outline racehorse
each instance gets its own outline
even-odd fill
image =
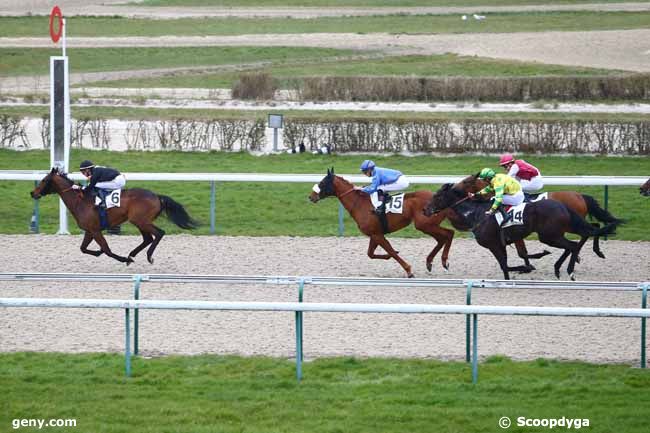
[[[432,213],[451,208],[466,221],[467,225],[471,226],[477,242],[482,246],[490,250],[497,260],[504,274],[504,278],[509,279],[509,271],[527,272],[526,266],[508,267],[506,245],[527,236],[533,232],[537,233],[540,241],[550,246],[566,250],[554,265],[556,278],[560,276],[560,268],[567,257],[571,255],[567,271],[572,280],[575,280],[574,269],[582,244],[565,238],[564,234],[568,232],[576,233],[584,237],[612,234],[619,222],[608,223],[604,228],[596,228],[588,223],[574,211],[556,200],[545,200],[528,203],[523,212],[523,224],[501,229],[495,217],[485,215],[486,210],[491,207],[491,202],[484,200],[469,200],[466,192],[448,183],[435,193],[429,206]]]
[[[640,189],[640,194],[644,196],[650,196],[650,179],[648,179],[648,181],[638,189]]]
[[[85,233],[80,249],[83,253],[98,256],[104,254],[128,265],[133,262],[133,258],[148,245],[147,256],[148,261],[153,264],[153,252],[166,232],[154,225],[153,221],[164,211],[169,219],[180,228],[187,229],[195,229],[198,225],[188,214],[182,205],[165,195],[159,195],[145,189],[135,188],[122,190],[120,207],[114,207],[107,210],[107,218],[109,227],[121,224],[127,220],[136,226],[142,234],[143,242],[130,252],[128,257],[119,256],[111,251],[101,231],[99,217],[92,194],[85,194],[80,190],[71,189],[74,183],[68,176],[55,167],[50,172],[31,193],[31,198],[38,199],[43,196],[54,193],[59,195],[75,219],[78,225]],[[92,240],[96,241],[102,250],[92,250],[86,249]]]
[[[600,207],[597,201],[592,196],[573,191],[557,191],[548,193],[548,199],[559,201],[582,217],[584,219],[589,215],[599,221],[606,224],[616,223],[618,225],[624,223],[624,220],[618,219],[606,210]],[[475,193],[489,184],[486,181],[478,178],[478,174],[468,176],[454,185],[454,188],[467,192]],[[599,246],[599,236],[595,235],[593,242],[593,250],[598,257],[605,258]],[[584,244],[588,238],[583,236],[580,241],[580,249]],[[597,223],[592,223],[597,229],[601,226]]]
[[[379,219],[374,213],[374,209],[368,195],[343,178],[335,175],[333,167],[322,180],[314,186],[309,198],[314,203],[327,197],[336,196],[357,224],[361,232],[370,237],[367,254],[372,259],[395,259],[402,267],[409,278],[414,277],[410,265],[400,257],[386,238]],[[430,235],[437,240],[437,244],[427,257],[426,265],[429,272],[434,257],[440,249],[444,247],[441,260],[444,268],[448,270],[448,255],[454,231],[440,227],[444,214],[429,218],[424,215],[421,210],[431,200],[433,193],[429,191],[419,191],[404,194],[403,210],[401,214],[387,213],[388,232],[395,232],[409,225],[413,222],[416,229]],[[378,246],[382,247],[387,254],[374,254]]]

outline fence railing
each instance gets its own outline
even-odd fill
[[[466,305],[470,307],[473,289],[515,289],[538,290],[591,290],[614,291],[641,291],[641,310],[647,311],[647,293],[650,288],[650,282],[600,282],[596,281],[574,282],[521,280],[451,279],[364,278],[329,277],[311,276],[247,276],[223,275],[161,274],[83,274],[61,273],[0,273],[0,281],[83,281],[106,282],[133,282],[134,301],[138,301],[140,297],[141,283],[146,282],[171,283],[265,284],[298,285],[298,302],[302,303],[304,299],[304,288],[305,284],[318,285],[399,287],[460,288],[466,290]],[[472,340],[476,351],[477,317],[472,317],[472,313],[466,313],[466,361],[476,364],[476,354],[471,354]],[[298,381],[302,378],[303,342],[303,314],[303,310],[296,310],[296,357]],[[647,316],[642,316],[641,321],[641,331],[640,366],[646,369],[646,328]],[[136,356],[139,351],[139,309],[134,309],[133,352]],[[128,358],[130,356],[130,334],[128,334],[129,344]],[[547,307],[524,307],[534,309]],[[360,304],[342,304],[346,305],[362,305]]]
[[[646,319],[650,316],[650,310],[645,309],[615,308],[583,308],[508,306],[431,305],[425,304],[397,304],[309,303],[249,302],[174,301],[166,300],[145,300],[72,299],[30,298],[0,298],[0,307],[87,308],[100,308],[125,309],[125,368],[127,377],[131,375],[130,328],[130,310],[152,309],[249,311],[279,311],[296,313],[296,339],[297,345],[300,340],[297,316],[305,312],[343,312],[421,314],[463,314],[472,316],[472,334],[473,338],[472,359],[472,380],[475,384],[478,379],[478,314],[496,315],[558,316],[639,318]],[[302,377],[302,359],[301,352],[297,347],[296,354],[296,374],[299,381]]]
[[[273,182],[296,183],[317,183],[323,178],[323,174],[262,174],[240,173],[137,173],[124,173],[128,181],[185,181],[210,182],[211,187],[210,200],[210,233],[214,234],[216,225],[216,182]],[[608,210],[609,194],[609,186],[641,186],[648,178],[640,176],[544,176],[544,183],[548,186],[559,185],[604,186],[604,208]],[[0,170],[0,180],[12,180],[39,181],[49,172],[37,170]],[[411,184],[432,185],[438,185],[451,182],[456,182],[462,179],[467,175],[452,175],[430,176],[408,175]],[[371,181],[368,177],[356,174],[342,174],[342,176],[356,184],[362,184]],[[339,204],[339,222],[338,232],[341,237],[344,231],[343,218],[343,208]],[[72,179],[78,181],[86,180],[81,174],[73,173],[68,176]],[[35,200],[35,226],[38,227],[38,204]]]

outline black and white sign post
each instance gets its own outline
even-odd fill
[[[50,133],[51,167],[57,166],[67,173],[69,169],[70,129],[69,67],[66,52],[66,23],[59,7],[55,6],[52,10],[50,17],[50,34],[53,42],[58,43],[61,39],[62,49],[62,56],[50,56]],[[57,234],[69,234],[67,222],[67,210],[63,201],[59,199],[60,203],[59,214],[59,229]]]

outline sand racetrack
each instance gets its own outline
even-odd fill
[[[400,277],[404,275],[396,262],[367,259],[365,238],[305,238],[283,237],[256,238],[209,236],[167,236],[161,243],[151,266],[142,255],[129,268],[106,257],[96,258],[79,253],[80,236],[14,235],[0,236],[1,272],[187,273],[194,274]],[[340,355],[461,359],[464,355],[464,316],[453,316],[310,313],[305,316],[305,353],[308,358]],[[635,319],[515,317],[482,316],[479,321],[479,355],[504,354],[519,360],[543,357],[638,364],[640,323]],[[180,353],[257,354],[283,357],[294,356],[294,313],[146,311],[142,312],[140,348],[145,355]],[[14,309],[0,311],[0,351],[9,351],[118,352],[124,349],[124,319],[122,311],[79,309]],[[394,238],[392,243],[412,265],[418,278],[502,278],[496,262],[472,240],[457,239],[450,252],[451,271],[444,273],[437,259],[431,275],[424,269],[424,258],[433,245],[431,240]],[[473,298],[475,305],[510,305],[640,307],[640,292],[476,289]],[[578,280],[627,281],[650,281],[650,243],[608,240],[602,245],[607,260],[598,259],[590,250],[584,251],[577,269]],[[143,283],[143,299],[166,299],[244,301],[296,301],[296,286]],[[387,288],[306,286],[305,302],[338,302],[463,304],[466,296],[463,289]],[[123,299],[132,297],[132,285],[120,283],[30,282],[0,282],[3,297],[62,297]],[[536,263],[538,269],[530,279],[553,279],[552,264],[559,255],[557,251]],[[140,239],[129,236],[111,236],[108,241],[115,252],[126,254]],[[536,242],[530,242],[530,252],[543,248]],[[512,264],[519,260],[510,251]]]

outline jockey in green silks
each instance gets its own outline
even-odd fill
[[[492,207],[485,213],[490,215],[494,214],[502,204],[506,205],[515,206],[521,204],[524,199],[524,195],[522,191],[521,186],[515,179],[503,173],[495,174],[494,170],[489,168],[485,168],[479,173],[478,178],[488,181],[490,184],[475,194],[482,195],[494,192],[494,201]]]

